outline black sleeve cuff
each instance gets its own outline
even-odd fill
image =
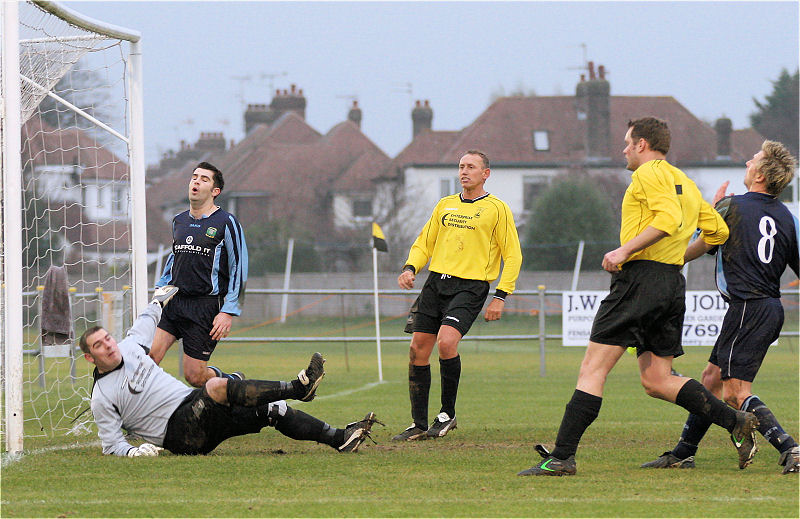
[[[508,295],[506,292],[499,289],[496,289],[495,293],[493,297],[496,298],[500,299],[504,301]]]
[[[410,271],[415,274],[416,274],[416,272],[415,268],[411,265],[405,265],[402,270],[403,271]]]

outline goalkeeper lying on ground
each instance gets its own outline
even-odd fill
[[[155,297],[134,323],[124,340],[119,343],[102,327],[91,327],[84,332],[78,343],[87,361],[95,365],[91,405],[104,453],[122,456],[156,456],[162,447],[175,454],[207,454],[223,441],[231,437],[258,432],[265,426],[271,426],[292,439],[314,441],[326,444],[343,452],[354,452],[369,435],[371,427],[377,421],[373,412],[368,413],[364,419],[347,425],[344,429],[338,429],[301,411],[290,408],[284,399],[312,400],[324,374],[322,354],[314,353],[308,366],[293,381],[232,380],[217,377],[209,379],[202,388],[191,388],[164,371],[147,355],[163,308],[178,290],[175,286],[165,286],[156,290]],[[141,437],[148,442],[136,447],[127,442],[121,429]]]

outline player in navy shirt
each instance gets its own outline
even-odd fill
[[[156,286],[173,285],[181,289],[163,315],[157,329],[150,355],[159,364],[169,347],[179,338],[183,338],[184,357],[183,364],[185,378],[192,386],[201,387],[209,379],[215,376],[242,378],[241,373],[227,374],[207,363],[219,339],[226,337],[230,331],[232,318],[241,314],[248,266],[247,248],[242,227],[233,215],[216,206],[214,201],[224,187],[223,175],[214,165],[202,161],[193,171],[188,194],[190,209],[175,216],[172,223],[173,233],[173,246],[162,275]]]
[[[771,411],[752,391],[752,383],[771,343],[777,340],[784,321],[784,314],[780,299],[780,279],[788,264],[797,276],[800,257],[798,250],[798,221],[777,197],[793,178],[796,161],[782,144],[765,140],[760,151],[748,162],[744,180],[748,193],[722,198],[715,206],[731,229],[728,241],[718,249],[712,249],[699,240],[689,246],[685,255],[685,261],[697,258],[705,252],[717,253],[716,281],[719,290],[729,305],[721,331],[702,376],[703,384],[716,395],[723,394],[726,402],[733,407],[754,413],[759,420],[758,430],[780,453],[779,462],[784,474],[800,472],[800,449],[795,441],[781,426]],[[691,413],[675,449],[642,466],[652,468],[693,468],[698,444],[710,426],[709,422]],[[717,199],[723,196],[727,186],[727,181],[717,193]]]

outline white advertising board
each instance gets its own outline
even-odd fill
[[[713,346],[719,334],[728,305],[717,291],[686,291],[686,313],[684,318],[682,346]],[[584,346],[588,344],[593,320],[602,300],[606,297],[609,291],[567,291],[562,294],[562,333],[564,346]]]

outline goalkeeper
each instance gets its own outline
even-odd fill
[[[156,290],[154,299],[136,320],[125,338],[119,343],[102,327],[97,326],[87,329],[80,338],[79,343],[87,361],[95,365],[91,404],[104,454],[133,457],[138,456],[156,456],[162,447],[175,454],[207,454],[223,441],[231,437],[258,432],[265,426],[271,426],[290,438],[324,443],[342,452],[355,452],[370,434],[371,427],[376,421],[374,413],[368,413],[365,418],[338,429],[301,411],[290,408],[284,399],[312,400],[324,374],[322,354],[314,353],[308,366],[292,381],[235,380],[219,377],[210,378],[202,388],[191,388],[164,371],[148,355],[163,307],[179,290],[173,286],[165,286]],[[135,447],[126,440],[121,429],[144,439],[147,443]]]

